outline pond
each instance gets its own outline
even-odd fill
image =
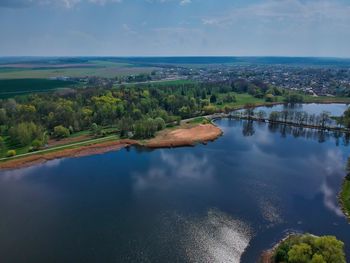
[[[338,206],[337,195],[344,175],[344,166],[350,151],[347,139],[330,133],[281,126],[270,128],[269,124],[223,119],[215,122],[224,131],[224,135],[213,143],[185,148],[150,150],[133,148],[87,157],[56,160],[28,168],[0,172],[0,257],[3,262],[245,262],[255,262],[262,250],[270,247],[289,231],[309,232],[317,235],[332,234],[346,243],[346,254],[350,257],[350,227]]]

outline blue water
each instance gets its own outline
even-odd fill
[[[217,125],[223,129],[224,135],[213,143],[185,148],[149,150],[133,148],[87,157],[56,160],[28,168],[0,172],[0,262],[241,262],[255,262],[262,250],[268,248],[290,231],[304,231],[316,234],[332,234],[346,243],[346,253],[350,256],[350,226],[339,209],[336,196],[344,176],[344,165],[350,152],[345,138],[315,131],[286,128],[281,126],[272,128],[265,124],[223,119],[217,121]]]

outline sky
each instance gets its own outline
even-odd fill
[[[183,0],[0,0],[0,56],[299,56],[350,57],[350,0]]]

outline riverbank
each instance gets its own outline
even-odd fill
[[[350,180],[348,180],[345,178],[343,183],[342,185],[342,189],[339,195],[339,198],[340,206],[344,214],[350,222]]]
[[[4,158],[0,160],[0,169],[11,169],[20,168],[58,158],[73,157],[80,155],[89,155],[97,153],[102,153],[118,149],[130,145],[139,145],[150,148],[163,148],[187,146],[192,146],[198,143],[204,143],[214,140],[222,135],[222,131],[214,125],[210,124],[193,123],[194,119],[203,118],[209,121],[230,116],[230,113],[225,113],[222,108],[216,113],[195,117],[181,121],[180,126],[174,129],[166,129],[158,133],[155,138],[145,141],[130,140],[125,146],[123,140],[115,139],[108,139],[113,136],[96,139],[85,135],[72,139],[70,143],[60,141],[52,143],[56,147],[40,150],[37,152],[27,153],[8,158]],[[348,97],[342,101],[337,98],[332,98],[328,100],[316,98],[312,101],[307,100],[303,103],[319,103],[323,104],[342,103],[349,103]],[[283,102],[258,102],[250,107],[273,106],[283,104]],[[232,111],[243,109],[247,106],[239,104],[229,109]],[[84,140],[80,142],[81,138]]]
[[[263,251],[260,257],[259,263],[274,263],[274,256],[279,246],[284,242],[292,237],[298,235],[294,233],[289,233],[291,234],[288,234],[282,239],[280,241],[273,245],[273,247],[267,250]]]
[[[49,161],[55,159],[80,157],[89,155],[100,154],[121,149],[128,146],[135,145],[141,146],[154,149],[157,148],[163,148],[187,146],[192,146],[198,143],[204,143],[215,140],[217,138],[222,135],[222,130],[212,124],[184,124],[176,128],[166,129],[158,133],[155,138],[143,141],[127,139],[118,140],[112,139],[107,141],[92,143],[86,142],[86,144],[70,148],[68,144],[66,149],[50,149],[40,152],[36,152],[22,157],[20,156],[0,162],[0,169],[15,169],[27,167]]]
[[[166,130],[159,132],[155,138],[149,140],[145,145],[146,147],[151,148],[166,148],[171,147],[192,146],[198,143],[206,143],[212,141],[216,139],[223,134],[220,128],[212,124],[200,124],[196,125],[186,125],[174,130]]]
[[[12,159],[0,163],[0,169],[14,169],[28,167],[37,164],[43,163],[51,160],[64,158],[71,157],[79,157],[96,154],[104,153],[109,151],[118,150],[124,147],[131,145],[137,144],[137,141],[129,140],[120,140],[116,141],[110,141],[99,143],[91,144],[80,146],[73,148],[64,149],[55,151],[54,148],[51,152],[37,153],[33,153],[32,155],[21,157],[20,156],[14,159]]]

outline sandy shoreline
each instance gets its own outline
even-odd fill
[[[118,141],[112,141],[95,144],[83,146],[77,148],[65,149],[53,152],[39,154],[35,154],[28,156],[22,158],[14,159],[0,163],[0,169],[14,169],[28,167],[37,164],[46,162],[51,160],[70,157],[71,158],[104,153],[109,151],[118,150],[124,147],[131,145],[137,144],[137,141],[129,140],[120,140]]]
[[[56,159],[80,157],[85,156],[104,153],[121,149],[128,146],[137,145],[153,149],[158,148],[165,148],[187,146],[192,146],[198,143],[204,143],[215,140],[217,138],[222,135],[222,130],[212,124],[202,124],[195,126],[186,126],[171,130],[169,128],[158,133],[156,137],[143,143],[136,140],[125,139],[116,141],[110,141],[94,144],[82,146],[75,148],[67,149],[46,153],[40,153],[20,158],[8,160],[9,161],[0,162],[0,170],[7,169],[15,169],[27,167]]]
[[[221,129],[212,124],[201,124],[196,126],[190,127],[186,127],[173,130],[166,130],[162,131],[154,138],[149,140],[145,145],[146,147],[151,148],[167,148],[171,147],[192,146],[198,143],[205,143],[216,139],[223,134],[222,133]]]

